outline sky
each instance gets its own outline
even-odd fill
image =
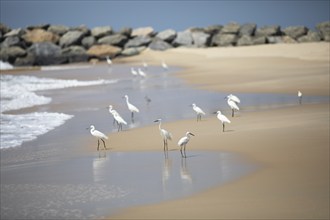
[[[330,0],[256,0],[200,1],[127,1],[123,0],[119,1],[81,0],[32,0],[0,0],[0,22],[12,28],[26,27],[30,25],[47,24],[59,24],[73,27],[81,25],[85,25],[89,28],[100,26],[110,26],[115,30],[119,30],[124,27],[136,28],[149,26],[153,27],[155,31],[160,31],[171,28],[177,31],[181,31],[191,27],[206,27],[210,25],[224,25],[230,22],[236,22],[240,24],[249,23],[255,23],[260,27],[266,25],[279,25],[283,28],[296,25],[303,25],[313,30],[317,23],[330,20],[329,16]]]

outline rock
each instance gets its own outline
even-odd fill
[[[165,30],[160,32],[155,36],[158,38],[162,40],[167,42],[171,42],[176,38],[177,34],[175,30],[171,29],[167,29]]]
[[[282,43],[283,43],[282,37],[280,36],[267,36],[266,39],[267,39],[267,43],[271,44]]]
[[[132,47],[148,46],[151,41],[151,38],[147,36],[138,36],[130,40],[126,43],[125,48]]]
[[[220,32],[223,27],[222,25],[213,25],[209,26],[205,28],[204,27],[204,32],[211,35],[214,35]]]
[[[46,31],[43,29],[34,29],[31,31],[27,31],[25,35],[22,36],[22,37],[26,42],[31,43],[46,42],[50,42],[57,43],[59,39],[59,36],[51,32]]]
[[[247,24],[243,24],[240,29],[239,32],[239,36],[243,36],[245,35],[249,36],[253,36],[255,33],[257,25],[253,23],[245,23]]]
[[[31,30],[36,29],[40,29],[47,30],[50,25],[51,24],[40,24],[38,25],[33,25],[27,26],[27,28],[25,29]]]
[[[108,26],[105,26],[101,27],[96,27],[91,30],[92,37],[93,35],[95,38],[99,38],[112,34],[112,31],[113,33],[112,27]]]
[[[132,28],[125,27],[121,29],[118,33],[118,34],[123,35],[127,37],[130,37],[132,32]]]
[[[178,46],[192,46],[193,42],[193,39],[190,31],[189,30],[185,30],[187,31],[178,32],[176,37],[172,43],[173,45],[177,47]]]
[[[237,42],[237,46],[245,46],[254,45],[253,39],[250,35],[244,34],[245,35],[241,35],[243,36],[239,38]]]
[[[308,35],[301,36],[303,37],[298,38],[298,42],[302,42],[300,43],[307,42],[317,42],[321,41],[321,38],[320,33],[313,31],[309,30],[307,34]]]
[[[28,53],[34,56],[35,60],[34,66],[35,65],[52,65],[61,64],[66,62],[66,58],[61,55],[61,48],[53,43],[49,42],[40,42],[42,43],[37,43],[31,44],[33,45],[27,49]]]
[[[290,26],[284,29],[283,30],[284,33],[288,36],[289,36],[294,39],[297,39],[302,36],[307,34],[308,30],[306,27],[302,26]]]
[[[282,36],[282,42],[285,43],[297,43],[297,41],[291,37],[289,36]]]
[[[237,35],[233,34],[220,34],[220,33],[213,36],[211,45],[218,46],[232,46],[236,44],[237,40]]]
[[[91,31],[84,25],[80,25],[80,26],[72,28],[71,27],[71,31],[78,31],[82,32],[84,36],[89,35],[90,35]]]
[[[222,28],[221,31],[222,34],[236,34],[234,35],[238,34],[238,33],[240,29],[240,25],[238,23],[232,22],[233,23],[229,23]]]
[[[257,28],[255,34],[257,36],[273,36],[280,35],[280,26],[276,25],[273,25],[269,26],[264,26],[260,28]]]
[[[118,46],[123,47],[124,45],[128,40],[129,39],[125,36],[120,34],[113,34],[115,35],[106,36],[102,38],[101,37],[98,41],[98,44],[106,44]]]
[[[252,41],[253,39],[253,44],[255,45],[266,44],[267,42],[267,38],[264,36],[255,36],[257,37],[253,37]]]
[[[62,25],[52,25],[50,26],[49,26],[47,30],[48,30],[48,31],[60,36],[64,35],[65,33],[69,31],[69,27]]]
[[[330,42],[330,21],[325,21],[327,22],[323,22],[316,25],[316,29],[320,32],[321,38],[325,41],[326,41]]]
[[[121,53],[122,49],[118,47],[110,45],[93,45],[87,52],[88,55],[98,57],[107,57],[105,56],[115,57],[117,55]]]
[[[149,43],[149,48],[153,50],[163,51],[174,47],[170,44],[158,38],[154,38],[150,44]]]
[[[16,46],[11,47],[1,48],[0,53],[0,60],[7,62],[8,60],[10,63],[14,63],[14,61],[17,57],[21,57],[26,55],[26,51],[20,47]]]
[[[193,44],[198,47],[206,47],[210,45],[210,38],[211,40],[210,34],[207,34],[203,32],[192,32],[192,34]]]
[[[122,51],[121,54],[121,55],[126,56],[132,56],[137,55],[141,52],[140,51],[139,49],[135,47],[130,47],[132,48],[127,48]]]
[[[10,28],[4,24],[0,23],[0,32],[1,32],[3,36],[7,33],[11,31],[11,28]]]
[[[84,35],[83,32],[77,31],[69,31],[63,35],[60,39],[59,45],[63,48],[63,47],[67,47],[72,45],[77,44],[80,42]]]
[[[7,47],[16,46],[20,46],[21,42],[20,43],[20,38],[17,36],[12,36],[5,38],[5,40],[1,43],[1,47]]]
[[[34,65],[35,61],[35,57],[31,54],[27,54],[27,56],[23,57],[17,57],[14,63],[15,66],[30,66]]]
[[[140,27],[142,28],[137,28],[132,31],[131,36],[135,37],[136,36],[153,36],[154,34],[154,29],[151,27]]]
[[[21,29],[23,28],[17,28],[19,29],[14,29],[8,32],[3,36],[5,37],[16,36],[21,37],[24,33],[25,35],[25,30]]]
[[[79,46],[72,46],[62,49],[62,55],[66,57],[69,63],[78,62],[84,62],[88,61],[89,56],[88,55],[83,47]]]
[[[96,40],[95,41],[95,37],[91,36],[87,36],[89,37],[84,37],[81,42],[82,45],[87,49],[91,47],[91,46],[95,44]]]

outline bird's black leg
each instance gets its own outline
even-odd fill
[[[99,151],[99,138],[98,140],[98,144],[97,151]]]
[[[184,156],[182,151],[182,147],[181,145],[180,152],[183,159]]]
[[[302,102],[302,97],[300,97],[299,99],[299,103],[301,106]]]
[[[134,124],[134,112],[132,112],[131,115],[131,120]]]
[[[106,150],[107,149],[105,143],[106,142],[102,139],[101,139],[104,145],[104,149]]]
[[[234,117],[234,109],[232,109],[232,117]]]
[[[184,145],[184,158],[186,158],[186,145]]]
[[[165,150],[166,142],[165,138],[163,141],[164,147],[164,152]]]
[[[223,132],[225,132],[225,124],[223,122],[222,126],[223,124]]]

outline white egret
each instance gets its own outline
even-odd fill
[[[123,124],[127,125],[127,123],[120,115],[117,111],[113,109],[112,105],[109,105],[109,112],[113,115],[115,123],[116,122],[118,126],[118,133],[121,129],[122,131],[122,126]]]
[[[98,145],[97,150],[99,150],[99,140],[101,139],[104,145],[104,149],[107,149],[105,143],[104,139],[108,139],[108,137],[104,134],[101,132],[97,130],[96,130],[94,125],[92,125],[88,128],[86,129],[90,129],[90,133],[95,137],[98,139]]]
[[[227,96],[227,98],[232,100],[237,103],[240,103],[240,99],[236,96],[232,94],[231,94]]]
[[[178,142],[178,146],[180,147],[180,151],[183,158],[184,156],[186,159],[185,149],[186,151],[186,146],[190,139],[190,135],[195,136],[194,134],[190,132],[186,132],[185,136],[181,138]],[[182,150],[183,148],[183,152]]]
[[[161,128],[161,122],[162,120],[160,119],[158,119],[153,122],[158,122],[159,124],[159,128],[160,134],[163,139],[164,147],[164,151],[167,150],[168,150],[168,142],[166,141],[171,140],[172,140],[172,134],[166,130]]]
[[[147,74],[140,69],[142,68],[138,68],[138,73],[141,77],[146,78],[147,75],[145,75]]]
[[[106,56],[106,58],[108,65],[112,65],[112,61],[109,56]]]
[[[227,103],[231,109],[232,113],[232,117],[234,117],[234,113],[236,111],[234,110],[239,111],[239,108],[237,104],[238,103],[241,101],[235,96],[233,96],[232,94],[226,97],[227,101]]]
[[[129,98],[126,94],[124,97],[125,97],[127,105],[128,108],[131,113],[131,119],[133,123],[134,121],[134,112],[138,113],[139,111],[139,109],[135,106],[129,102]]]
[[[302,104],[302,95],[301,91],[298,91],[298,92],[297,96],[298,94],[299,104]]]
[[[194,111],[196,112],[197,116],[197,123],[200,119],[201,120],[202,115],[205,115],[205,112],[199,107],[195,105],[197,104],[193,103],[192,106]]]
[[[164,70],[168,70],[168,65],[164,62],[166,61],[162,60],[162,66]]]
[[[217,112],[217,118],[221,121],[223,128],[223,132],[225,132],[225,123],[231,123],[231,122],[226,116],[221,113],[221,111],[217,111],[216,114]]]
[[[133,76],[137,76],[138,74],[138,73],[132,66],[131,71],[131,73]]]

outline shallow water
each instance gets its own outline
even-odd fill
[[[121,209],[136,205],[149,204],[191,195],[214,186],[218,186],[227,183],[256,170],[257,166],[235,154],[215,151],[186,151],[187,158],[182,158],[179,151],[170,151],[166,154],[159,152],[120,152],[102,151],[93,155],[61,161],[56,161],[25,166],[13,166],[4,168],[1,173],[1,217],[6,218],[19,218],[48,219],[52,218],[63,219],[102,218],[115,213]]]

